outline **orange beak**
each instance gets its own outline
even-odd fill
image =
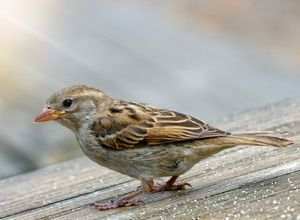
[[[61,111],[50,109],[46,107],[43,108],[43,109],[35,119],[34,122],[44,122],[57,119],[62,115],[66,112],[65,111]]]

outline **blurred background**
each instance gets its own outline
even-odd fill
[[[150,0],[28,0],[24,1],[10,0],[0,0],[0,179],[18,174],[83,155],[72,133],[56,123],[34,124],[33,120],[42,107],[46,99],[55,91],[70,84],[88,84],[102,89],[113,97],[140,101],[190,114],[208,122],[214,121],[234,112],[242,111],[300,95],[300,2],[296,0],[170,0],[163,1]]]

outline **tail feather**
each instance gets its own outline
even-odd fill
[[[269,146],[267,145],[278,147],[285,147],[289,145],[293,144],[293,141],[283,138],[274,136],[269,134],[265,132],[251,132],[249,133],[234,133],[231,135],[226,137],[227,141],[232,141],[232,144],[237,145],[246,145],[265,146]]]
[[[293,141],[273,135],[268,132],[251,132],[249,133],[246,132],[242,133],[234,133],[227,135],[219,137],[215,137],[204,139],[199,142],[199,148],[198,146],[199,154],[203,157],[207,157],[226,149],[234,147],[239,145],[266,146],[285,147],[289,145],[293,144]]]

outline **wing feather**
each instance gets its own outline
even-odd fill
[[[216,137],[229,135],[230,133],[222,131],[188,115],[163,109],[152,108],[143,106],[141,107],[135,103],[131,103],[128,107],[128,102],[122,110],[119,110],[107,115],[104,121],[102,117],[97,123],[93,125],[91,129],[103,145],[116,149],[139,147],[147,145],[154,145],[166,143],[184,141],[196,139],[202,139],[212,137]],[[128,114],[135,116],[133,117],[128,117]],[[101,124],[102,120],[106,123]]]

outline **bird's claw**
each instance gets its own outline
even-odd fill
[[[123,198],[112,202],[111,200],[110,203],[98,204],[91,204],[91,206],[95,207],[95,209],[99,211],[103,211],[117,208],[122,207],[136,206],[145,205],[145,203],[143,201],[139,200],[129,200],[125,198]]]
[[[180,190],[185,190],[187,186],[192,188],[192,185],[190,183],[174,184],[171,185],[167,183],[165,184],[159,184],[155,185],[153,189],[152,188],[151,192],[161,192],[165,191]]]

